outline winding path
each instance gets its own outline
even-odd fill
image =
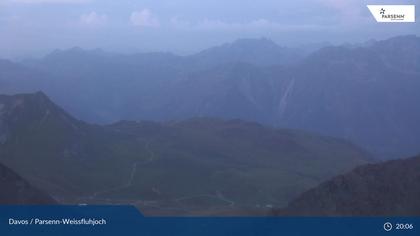
[[[146,165],[152,162],[156,159],[156,154],[151,150],[150,146],[153,140],[149,140],[145,145],[145,149],[149,152],[149,158],[146,160],[134,162],[132,165],[129,178],[126,184],[105,190],[95,192],[91,195],[87,197],[82,197],[78,199],[80,200],[84,199],[95,200],[93,199],[110,201],[111,199],[106,198],[104,199],[99,198],[100,195],[102,195],[113,192],[128,188],[132,186],[136,175],[137,171],[139,165],[142,166]]]

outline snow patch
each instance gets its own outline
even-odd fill
[[[286,90],[279,103],[279,108],[278,112],[280,117],[284,117],[283,116],[286,110],[288,103],[288,99],[290,96],[293,90],[295,82],[295,81],[294,77],[290,82]]]

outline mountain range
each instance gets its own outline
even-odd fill
[[[195,118],[182,121],[165,122],[133,121],[122,121],[108,125],[93,125],[74,118],[50,100],[45,94],[40,92],[33,94],[21,94],[12,96],[0,95],[0,162],[7,166],[24,178],[32,185],[47,193],[60,203],[67,204],[134,204],[148,214],[193,215],[203,215],[216,214],[221,211],[264,211],[272,207],[282,207],[299,194],[332,177],[350,170],[355,167],[372,161],[372,157],[369,153],[347,141],[296,130],[270,128],[256,123],[237,120],[224,120],[208,118]]]
[[[401,36],[357,45],[327,46],[313,52],[282,47],[267,39],[244,39],[206,50],[190,56],[179,56],[169,53],[141,53],[125,55],[95,50],[90,51],[77,48],[55,51],[41,59],[26,60],[21,62],[0,61],[0,92],[9,94],[42,90],[61,106],[79,119],[96,123],[108,124],[121,120],[143,120],[164,121],[183,120],[195,117],[210,117],[247,120],[281,128],[301,129],[326,135],[347,139],[367,149],[381,159],[411,156],[420,152],[420,107],[417,103],[420,99],[420,39],[416,36]]]

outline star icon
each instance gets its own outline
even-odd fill
[[[380,14],[384,15],[385,13],[385,9],[381,8],[380,13]]]

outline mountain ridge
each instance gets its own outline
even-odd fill
[[[251,122],[236,120],[225,121],[219,119],[197,118],[185,121],[157,123],[124,121],[105,126],[88,124],[68,116],[65,111],[50,104],[43,93],[0,97],[3,113],[0,117],[0,136],[7,132],[7,137],[0,147],[0,161],[6,164],[34,185],[47,192],[62,203],[69,204],[89,203],[94,204],[132,204],[152,214],[162,213],[175,214],[210,214],[220,211],[255,208],[259,205],[283,205],[294,196],[319,182],[358,165],[371,162],[371,155],[362,149],[346,141],[312,134],[302,131],[275,129]],[[173,208],[180,210],[174,212]]]
[[[415,157],[362,166],[356,168],[350,172],[336,177],[302,194],[297,198],[289,203],[288,207],[275,211],[274,214],[278,215],[301,216],[401,216],[418,216],[420,213],[420,205],[417,199],[420,197],[419,184],[420,176],[418,170],[420,166],[420,156]]]
[[[305,130],[346,139],[366,148],[380,158],[391,158],[409,156],[419,152],[420,128],[417,121],[420,117],[420,111],[416,103],[420,86],[419,78],[420,39],[415,36],[403,36],[357,45],[348,45],[324,47],[289,65],[278,63],[261,66],[251,60],[261,60],[250,50],[239,50],[247,55],[238,57],[230,52],[230,44],[211,50],[221,50],[221,55],[228,54],[227,61],[219,60],[217,54],[204,57],[210,62],[202,63],[193,56],[180,57],[175,55],[159,54],[116,55],[85,57],[75,60],[46,62],[41,60],[26,64],[25,74],[15,72],[7,75],[0,75],[1,92],[10,93],[10,86],[14,91],[43,90],[66,110],[78,118],[89,122],[106,124],[122,120],[149,120],[160,121],[181,120],[193,117],[216,117],[224,119],[240,119],[253,121],[271,126]],[[263,49],[274,43],[262,39]],[[35,71],[42,71],[46,75],[28,76]],[[252,40],[253,44],[258,44],[261,40]],[[44,82],[36,84],[42,77]],[[264,55],[264,49],[258,55]]]
[[[55,200],[43,192],[31,186],[30,184],[4,165],[0,164],[0,204],[5,205],[33,205],[56,204]]]

